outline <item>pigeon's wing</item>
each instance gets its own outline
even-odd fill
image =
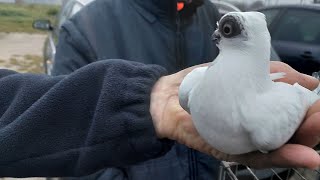
[[[258,96],[256,96],[252,103],[248,104],[248,109],[241,111],[246,112],[246,122],[242,122],[242,127],[244,127],[250,135],[252,142],[260,151],[265,152],[278,148],[290,139],[304,118],[306,112],[313,103],[320,98],[317,94],[297,84],[292,85],[295,88],[288,84],[279,82],[269,91]]]
[[[204,75],[208,67],[199,67],[190,72],[183,80],[179,88],[179,99],[181,107],[185,110],[190,113],[189,108],[188,101],[189,103],[189,97],[191,92],[193,88],[197,85]]]
[[[241,107],[242,109],[247,108],[247,110],[241,110],[247,113],[242,115],[246,117],[242,124],[242,126],[248,133],[252,143],[259,151],[264,152],[268,152],[276,149],[283,145],[286,141],[287,142],[301,122],[303,118],[305,111],[307,108],[303,105],[301,96],[287,84],[281,83],[282,88],[274,88],[268,92],[259,95],[254,97],[251,103],[245,107]]]
[[[270,76],[271,80],[274,80],[272,81],[276,80],[281,79],[285,77],[286,73],[282,72],[278,72],[280,73],[271,73]]]

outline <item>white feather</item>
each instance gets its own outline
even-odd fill
[[[202,79],[208,67],[199,67],[190,72],[184,79],[179,88],[179,99],[181,107],[185,110],[190,113],[188,101],[191,90],[192,92],[193,87],[198,86],[196,85],[200,82],[198,80]]]
[[[284,78],[286,75],[286,73],[282,72],[278,72],[280,73],[274,73],[270,74],[270,75],[271,80],[275,81],[273,80],[278,80]]]

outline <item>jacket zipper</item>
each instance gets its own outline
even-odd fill
[[[186,67],[184,54],[183,35],[181,31],[182,25],[181,17],[180,16],[179,12],[177,12],[176,19],[176,63],[178,70],[182,70],[183,69]],[[192,149],[188,149],[188,160],[190,176],[190,180],[196,180],[197,168],[195,153]]]
[[[183,35],[181,31],[181,28],[182,26],[180,14],[177,11],[176,22],[176,63],[178,70],[181,70],[185,68],[184,56],[183,39]]]
[[[197,168],[196,155],[194,150],[190,149],[188,149],[188,158],[189,164],[188,162],[189,166],[190,176],[190,180],[196,180],[197,178]]]
[[[176,64],[178,69],[180,70],[184,69],[186,65],[185,64],[184,54],[183,35],[181,31],[182,25],[181,17],[180,16],[179,12],[177,12],[176,21]],[[188,152],[188,160],[190,176],[190,180],[196,180],[196,165],[195,152],[191,149],[189,149]]]

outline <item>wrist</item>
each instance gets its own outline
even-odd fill
[[[168,114],[167,104],[170,102],[173,97],[177,96],[179,84],[175,84],[172,78],[171,77],[173,76],[163,76],[156,82],[152,89],[150,103],[150,112],[156,133],[159,138],[168,138],[170,137],[171,127],[166,121]]]

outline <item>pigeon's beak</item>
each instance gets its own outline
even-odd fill
[[[221,39],[221,36],[218,30],[216,30],[212,35],[212,40],[216,42],[217,43],[219,43]]]

